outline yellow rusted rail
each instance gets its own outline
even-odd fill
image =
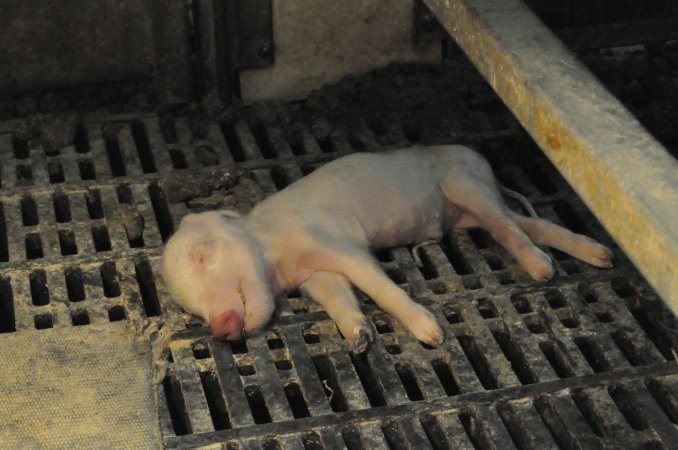
[[[678,313],[678,163],[588,71],[548,29],[521,0],[423,0],[543,150],[580,195],[673,311]]]

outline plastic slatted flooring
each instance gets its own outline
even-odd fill
[[[421,345],[364,296],[359,296],[379,335],[366,354],[354,355],[325,313],[316,304],[293,291],[282,301],[281,315],[269,331],[240,344],[217,342],[170,303],[156,267],[163,243],[189,207],[167,203],[161,181],[174,168],[184,168],[198,177],[206,172],[199,151],[210,150],[217,170],[239,169],[267,193],[280,189],[324,162],[357,149],[375,150],[409,145],[405,132],[385,135],[363,123],[353,130],[336,128],[329,137],[317,138],[311,125],[302,131],[300,143],[289,144],[282,126],[274,124],[251,126],[242,118],[221,126],[210,122],[200,137],[192,136],[188,118],[137,117],[113,119],[119,128],[111,134],[110,123],[93,122],[79,127],[73,145],[47,153],[37,141],[20,141],[8,133],[0,134],[1,191],[0,200],[0,332],[40,330],[157,317],[178,328],[171,344],[169,372],[159,390],[161,432],[166,447],[249,448],[481,448],[485,449],[608,448],[674,449],[678,442],[678,371],[673,350],[672,331],[657,321],[663,311],[656,296],[615,246],[616,268],[602,271],[552,250],[558,276],[546,285],[535,284],[507,253],[481,231],[459,231],[419,250],[423,266],[418,268],[409,248],[388,250],[377,255],[391,278],[435,313],[448,338],[437,350]],[[510,129],[472,136],[492,163],[501,182],[527,195],[541,216],[612,244],[587,210],[541,154]],[[142,238],[129,239],[117,209],[120,203],[131,203],[146,221]]]

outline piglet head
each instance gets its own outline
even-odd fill
[[[269,320],[274,310],[274,301],[261,247],[258,241],[245,227],[243,219],[228,210],[187,215],[182,221],[177,232],[166,243],[161,262],[162,277],[174,301],[187,311],[201,317],[209,323],[213,335],[221,339],[236,340],[244,334],[252,334],[263,328]]]

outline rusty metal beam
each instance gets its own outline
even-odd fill
[[[639,123],[584,67],[529,9],[521,0],[423,0],[555,165],[576,190],[673,311],[678,313],[678,163]]]

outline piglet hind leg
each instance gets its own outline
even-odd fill
[[[533,243],[504,203],[494,183],[492,174],[488,165],[480,167],[479,174],[456,173],[441,182],[441,189],[449,201],[466,212],[462,217],[463,224],[457,224],[458,227],[480,226],[487,230],[507,251],[513,255],[521,266],[537,281],[547,281],[554,275],[554,269],[550,257]]]
[[[539,218],[527,217],[513,213],[513,217],[517,220],[525,231],[534,242],[558,249],[597,267],[606,268],[613,268],[612,262],[613,254],[610,249],[591,238],[580,234],[575,233],[558,225]]]
[[[368,252],[357,249],[351,252],[343,251],[335,260],[337,270],[345,275],[350,281],[371,298],[372,298],[379,307],[397,320],[420,341],[434,347],[441,345],[444,340],[444,333],[438,324],[434,315],[424,307],[415,302],[384,273],[377,262]]]
[[[314,273],[299,287],[321,305],[335,322],[341,332],[351,345],[355,352],[360,353],[366,350],[370,341],[374,338],[373,330],[370,324],[360,309],[358,302],[347,279],[342,274],[324,271],[319,271]]]

